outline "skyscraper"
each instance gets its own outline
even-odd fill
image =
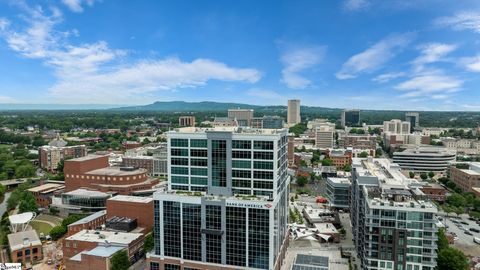
[[[301,122],[300,109],[300,100],[296,99],[292,99],[294,100],[288,100],[287,120],[287,124],[289,125],[293,125],[297,124]]]
[[[412,131],[416,128],[420,127],[419,126],[419,113],[415,112],[408,112],[405,114],[405,118],[407,122],[410,122],[411,130]]]
[[[289,181],[287,173],[287,129],[252,129],[224,127],[207,129],[185,128],[167,133],[169,153],[168,161],[168,191],[154,193],[155,245],[154,253],[148,255],[148,265],[150,270],[165,269],[280,269],[287,244],[288,189]]]
[[[359,126],[360,124],[360,110],[343,110],[341,114],[341,125],[342,127],[351,126]]]
[[[427,199],[426,195],[419,189],[420,185],[415,179],[408,178],[402,174],[398,165],[391,163],[386,159],[375,159],[371,158],[363,159],[354,158],[352,166],[352,182],[350,204],[350,210],[353,238],[362,269],[413,269],[432,270],[436,268],[437,246],[437,207]]]

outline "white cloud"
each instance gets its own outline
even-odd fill
[[[448,17],[442,17],[435,20],[434,22],[437,26],[446,27],[450,27],[455,30],[471,30],[477,33],[480,33],[480,12],[471,12],[460,12]]]
[[[394,79],[406,76],[406,73],[402,72],[389,72],[391,73],[387,73],[379,75],[372,79],[373,82],[381,83],[385,83],[390,81]]]
[[[462,58],[460,61],[465,67],[468,71],[475,72],[480,72],[480,55],[479,55],[475,57],[470,57]]]
[[[7,28],[0,32],[0,36],[4,37],[10,48],[26,58],[39,59],[54,69],[57,81],[49,90],[50,94],[58,101],[69,103],[80,103],[84,102],[93,103],[129,103],[143,95],[151,95],[158,91],[172,91],[179,88],[204,86],[209,80],[230,81],[236,81],[250,83],[256,83],[262,76],[258,70],[250,68],[235,68],[211,59],[201,59],[185,62],[177,58],[153,59],[139,59],[128,63],[124,58],[128,51],[111,49],[105,41],[76,45],[70,44],[67,39],[69,35],[55,31],[54,27],[62,20],[60,15],[53,13],[49,16],[45,15],[41,9],[34,9],[30,11],[36,15],[27,20],[28,27],[22,31],[14,31]]]
[[[414,59],[412,63],[416,72],[419,72],[425,69],[425,65],[445,60],[445,56],[457,49],[457,45],[452,44],[436,43],[431,43],[420,46],[421,55]]]
[[[408,34],[392,35],[378,42],[366,50],[349,58],[347,62],[344,63],[340,71],[335,74],[338,80],[349,79],[357,77],[359,73],[366,72],[371,72],[382,67],[402,49],[410,43],[413,38],[413,34],[407,33]]]
[[[314,67],[319,64],[322,60],[325,53],[326,47],[322,46],[314,46],[310,47],[298,48],[288,51],[281,56],[281,61],[284,67],[282,71],[282,82],[286,84],[288,88],[297,89],[302,89],[310,85],[311,85],[311,81],[303,76],[298,74],[299,73],[307,69]]]
[[[365,0],[345,0],[343,3],[343,8],[349,11],[356,11],[363,10],[369,7],[370,4],[369,1]]]
[[[3,18],[0,18],[0,31],[4,31],[9,25],[10,23],[7,19]]]
[[[1,96],[0,94],[0,103],[2,104],[9,103],[13,103],[17,102],[14,98],[7,96]]]
[[[407,97],[416,97],[423,96],[430,97],[435,99],[444,98],[449,94],[459,91],[463,85],[463,81],[455,77],[454,77],[439,73],[431,73],[433,74],[419,75],[414,77],[410,79],[395,86],[395,90],[396,89],[407,92],[404,96]]]
[[[82,5],[85,4],[89,6],[91,6],[94,4],[95,0],[62,0],[62,1],[71,11],[76,12],[78,13],[83,12],[84,9],[83,9]]]

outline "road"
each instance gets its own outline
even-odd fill
[[[480,245],[473,242],[473,237],[477,237],[480,238],[480,233],[471,232],[473,236],[465,234],[463,230],[459,228],[459,226],[453,223],[450,218],[444,218],[443,223],[448,227],[446,232],[452,232],[456,234],[459,240],[455,241],[453,246],[461,250],[465,254],[474,256],[478,256],[480,253]],[[480,229],[480,226],[474,222],[464,218],[457,220],[461,221],[468,222],[469,225],[460,225],[465,229],[473,228]],[[458,219],[453,219],[456,220]]]

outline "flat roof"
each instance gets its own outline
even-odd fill
[[[11,224],[24,224],[33,219],[35,214],[36,213],[30,212],[20,213],[22,214],[11,215],[9,216],[9,220]]]
[[[209,128],[189,127],[185,127],[183,128],[179,128],[172,131],[168,131],[167,134],[186,133],[194,133],[217,132],[231,132],[237,134],[267,135],[271,135],[280,134],[284,132],[286,133],[288,129],[263,129],[243,127],[213,127]]]
[[[97,247],[91,250],[84,252],[84,254],[93,256],[104,257],[110,257],[117,252],[123,249],[124,249],[124,247],[114,246],[97,246]]]
[[[92,155],[87,155],[83,157],[76,158],[67,160],[69,162],[79,162],[83,161],[96,159],[99,158],[104,157],[104,155],[90,154]]]
[[[19,250],[25,247],[29,247],[31,243],[34,246],[38,245],[42,245],[42,244],[35,230],[28,230],[30,231],[26,231],[9,234],[7,237],[8,237],[9,244],[12,251]]]
[[[122,195],[117,195],[107,200],[112,201],[123,201],[128,202],[145,203],[149,203],[153,201],[153,198],[149,197],[132,196]]]
[[[146,173],[147,171],[146,169],[140,168],[132,170],[121,170],[120,167],[106,167],[104,168],[98,169],[86,172],[85,174],[90,175],[99,175],[118,176],[122,176],[137,175],[142,173]]]
[[[111,244],[116,244],[126,246],[141,237],[142,237],[142,233],[132,233],[120,232],[108,231],[100,230],[102,231],[88,230],[83,230],[75,234],[66,238],[66,240],[81,241],[88,242],[101,243],[105,243],[107,242]]]
[[[84,224],[96,219],[104,215],[106,215],[106,210],[101,210],[103,211],[99,211],[92,214],[73,223],[72,223],[67,226],[72,226],[77,225]]]
[[[81,188],[68,192],[62,194],[69,195],[80,196],[99,197],[110,196],[110,194],[98,191],[93,190],[89,190]]]
[[[61,184],[48,183],[43,185],[42,185],[28,189],[28,191],[33,192],[43,192],[52,189],[62,188],[65,186]]]
[[[338,231],[332,223],[314,223],[315,227],[318,231],[318,233],[338,233]]]
[[[350,180],[348,178],[332,177],[327,177],[327,181],[328,180],[334,183],[339,184],[351,184]]]

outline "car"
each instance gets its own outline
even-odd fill
[[[472,221],[476,221],[477,220],[473,217],[469,217],[468,219]]]
[[[469,230],[473,232],[480,233],[480,230],[475,228],[470,228]]]
[[[466,230],[463,232],[468,235],[473,235],[470,231]]]
[[[443,218],[442,217],[438,217],[439,222],[440,221],[443,221]]]
[[[469,223],[464,221],[461,221],[460,223],[465,225],[469,225]]]
[[[451,222],[455,224],[458,224],[459,222],[457,220],[451,219]]]

